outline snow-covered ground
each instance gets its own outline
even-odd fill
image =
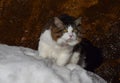
[[[47,59],[43,59],[37,56],[37,51],[28,48],[13,46],[9,46],[0,44],[0,83],[106,83],[102,78],[95,74],[91,72],[89,72],[81,68],[80,66],[71,64],[68,65],[63,67],[55,65],[56,64],[51,63],[51,61]]]

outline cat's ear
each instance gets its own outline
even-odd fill
[[[63,23],[58,17],[54,17],[54,23],[56,26],[60,28],[60,27],[64,27]]]
[[[74,21],[77,26],[80,25],[81,25],[81,21],[82,17],[77,18],[75,21]]]

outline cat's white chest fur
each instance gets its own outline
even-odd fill
[[[67,64],[72,54],[71,53],[71,52],[73,48],[74,47],[66,47],[68,46],[64,47],[60,46],[52,39],[51,34],[51,30],[46,30],[45,32],[41,34],[40,38],[39,45],[38,49],[39,55],[40,56],[44,58],[48,58],[52,60],[56,63],[58,64],[56,65],[60,65],[63,66]]]

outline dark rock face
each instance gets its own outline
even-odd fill
[[[118,0],[115,2],[112,0],[109,1],[108,0],[106,4],[105,1],[100,2],[100,3],[89,8],[87,10],[84,15],[83,23],[83,27],[87,29],[86,37],[92,41],[96,46],[102,49],[103,54],[104,58],[104,63],[95,71],[109,82],[107,83],[120,83],[120,42],[119,44],[120,40],[120,6],[118,4],[120,1]]]
[[[4,43],[12,45],[22,45],[24,46],[33,48],[37,48],[37,44],[41,30],[43,26],[47,21],[48,19],[54,16],[57,16],[61,14],[66,13],[73,16],[77,16],[76,17],[82,14],[84,9],[86,8],[90,7],[92,5],[96,4],[98,0],[86,0],[88,1],[80,0],[58,0],[22,0],[0,0],[0,39],[1,37],[0,42],[3,43]],[[84,8],[83,10],[83,6]],[[85,5],[86,4],[88,5]]]
[[[0,43],[3,43],[11,45],[18,45],[32,48],[37,49],[38,42],[39,40],[39,36],[42,28],[45,24],[49,18],[65,13],[75,17],[82,16],[83,16],[82,21],[82,25],[83,27],[86,31],[86,35],[85,37],[91,41],[94,45],[101,49],[104,57],[104,61],[102,65],[98,68],[96,69],[96,73],[97,73],[102,77],[108,81],[108,83],[120,83],[120,4],[119,6],[120,0],[70,0],[0,0]]]

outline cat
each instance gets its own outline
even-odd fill
[[[64,66],[68,64],[77,64],[89,71],[93,71],[92,72],[102,63],[102,55],[100,49],[99,49],[92,44],[88,39],[84,38],[83,39],[85,32],[81,26],[81,17],[77,18],[77,19],[71,16],[65,14],[58,17],[55,17],[50,20],[49,21],[46,25],[40,37],[39,45],[38,48],[39,56],[44,57],[42,58],[47,58],[51,59],[58,65]]]
[[[40,36],[40,39],[38,49],[39,56],[41,56],[43,58],[48,58],[52,60],[52,61],[58,65],[63,66],[64,66],[70,63],[75,64],[79,63],[78,62],[80,53],[79,52],[75,52],[73,53],[74,46],[80,42],[81,42],[82,38],[83,34],[82,36],[81,29],[81,17],[80,17],[76,19],[75,18],[68,15],[62,15],[58,17],[54,17],[50,20],[49,21],[46,25],[43,31]]]

